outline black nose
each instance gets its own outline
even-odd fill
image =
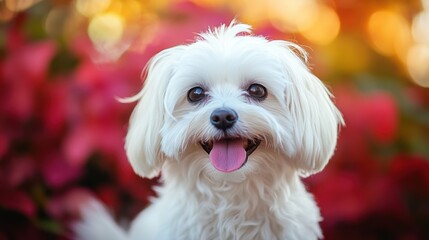
[[[230,128],[237,122],[238,118],[238,117],[237,113],[233,110],[229,108],[218,108],[213,111],[210,117],[210,120],[213,125],[217,128],[223,130]]]

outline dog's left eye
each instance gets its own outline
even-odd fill
[[[258,84],[251,84],[247,90],[247,91],[251,97],[255,99],[260,101],[264,100],[267,96],[267,92],[266,88],[262,85]]]
[[[189,89],[187,97],[189,102],[198,102],[205,98],[206,94],[204,89],[200,87],[194,87],[194,88]]]

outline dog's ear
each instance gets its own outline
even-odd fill
[[[160,150],[161,138],[160,131],[163,125],[165,116],[165,110],[164,99],[166,90],[172,75],[174,62],[178,60],[174,57],[180,50],[180,46],[162,51],[153,57],[148,63],[145,70],[146,76],[143,88],[136,96],[123,100],[123,102],[139,101],[134,109],[130,119],[128,132],[125,141],[125,147],[128,159],[135,172],[141,176],[150,178],[158,175],[164,162],[166,157]]]
[[[283,65],[286,69],[285,73],[286,77],[290,82],[285,89],[285,99],[287,110],[291,116],[294,126],[293,131],[293,135],[295,146],[295,150],[291,158],[294,166],[302,171],[302,175],[309,175],[322,170],[332,156],[336,146],[339,128],[344,124],[343,119],[341,114],[332,101],[333,96],[322,82],[316,76],[311,73],[306,65],[307,57],[305,51],[300,47],[290,43],[282,42],[283,54]]]
[[[341,114],[332,101],[332,96],[329,91],[318,78],[309,72],[301,75],[301,79],[297,78],[298,84],[294,84],[293,88],[296,94],[297,98],[292,100],[291,111],[295,113],[295,122],[301,124],[300,129],[296,129],[295,137],[298,142],[297,146],[299,150],[297,153],[296,163],[303,171],[304,175],[308,175],[322,170],[328,162],[334,152],[336,146],[339,128],[344,123]]]

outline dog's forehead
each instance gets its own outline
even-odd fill
[[[211,88],[222,85],[232,87],[241,88],[245,85],[254,82],[271,82],[284,77],[284,69],[282,69],[281,63],[272,52],[268,44],[259,40],[255,42],[250,39],[243,37],[243,41],[238,41],[234,44],[230,43],[222,45],[220,41],[215,44],[207,41],[194,43],[187,48],[182,55],[175,66],[174,77],[174,81],[183,86],[190,87],[197,85],[201,85],[208,88]]]

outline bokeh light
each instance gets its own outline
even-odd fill
[[[268,15],[273,25],[279,29],[286,32],[288,31],[293,32],[305,31],[315,25],[318,19],[318,15],[319,7],[317,2],[313,0],[292,1],[276,0],[272,0],[264,3],[270,5]]]
[[[425,11],[416,15],[413,20],[412,27],[412,34],[415,40],[421,43],[429,44],[429,11]]]
[[[424,9],[429,10],[429,0],[421,0],[422,4]]]
[[[7,8],[8,9],[13,12],[16,12],[24,10],[28,8],[34,4],[42,0],[4,0],[5,4]]]
[[[412,20],[412,24],[411,28],[413,40],[414,40],[415,44],[409,51],[407,55],[407,59],[406,64],[410,75],[413,81],[420,86],[429,88],[429,0],[422,0],[422,4],[423,8],[421,12],[417,13]]]
[[[368,31],[371,42],[377,52],[384,55],[389,56],[397,56],[401,59],[404,59],[404,54],[410,45],[410,31],[409,26],[407,21],[404,17],[397,13],[393,11],[389,10],[380,10],[373,13],[370,17],[368,21]]]
[[[89,36],[94,44],[99,48],[108,50],[108,49],[113,47],[120,42],[123,36],[124,28],[124,19],[120,15],[113,13],[104,13],[95,16],[89,23],[88,32]]]
[[[110,4],[110,0],[77,0],[76,3],[76,8],[78,12],[87,17],[90,17],[95,15],[107,9]]]
[[[319,5],[318,10],[315,15],[318,16],[314,20],[312,24],[309,25],[304,28],[300,28],[300,31],[305,38],[316,44],[325,45],[330,43],[336,38],[339,33],[340,29],[340,21],[335,11],[331,8],[323,5]]]
[[[418,44],[412,47],[408,53],[407,62],[408,69],[413,80],[419,85],[425,87],[429,87],[429,45]]]

